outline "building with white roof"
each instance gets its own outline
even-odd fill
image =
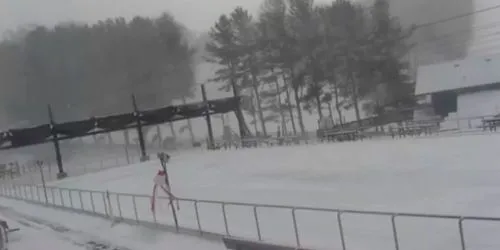
[[[443,118],[463,118],[481,116],[495,115],[500,114],[500,54],[480,57],[471,57],[460,60],[437,64],[422,66],[418,68],[415,91],[415,95],[420,97],[420,102],[430,104],[427,109],[421,109],[415,112],[415,119],[426,119],[428,116],[437,115]]]

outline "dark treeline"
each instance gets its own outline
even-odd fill
[[[4,123],[15,121],[24,121],[30,124],[39,124],[47,121],[47,105],[51,104],[57,120],[71,120],[100,115],[122,112],[130,112],[132,108],[131,95],[136,94],[140,108],[151,108],[170,104],[172,100],[188,96],[195,82],[194,51],[185,39],[186,30],[169,15],[164,14],[157,18],[136,17],[129,21],[120,18],[101,21],[94,25],[74,24],[60,24],[53,28],[39,26],[18,32],[4,40],[0,45],[0,82],[1,86],[0,101],[3,111],[2,116],[9,118]]]
[[[315,5],[312,0],[265,0],[257,17],[252,17],[246,9],[238,8],[226,15],[222,15],[210,31],[211,41],[205,46],[212,62],[218,63],[221,67],[216,73],[215,81],[225,81],[227,90],[246,97],[245,109],[253,118],[254,130],[267,134],[266,122],[274,121],[280,124],[292,124],[288,130],[297,133],[305,132],[302,109],[316,113],[320,119],[326,117],[343,117],[342,111],[353,108],[357,119],[361,119],[363,112],[374,115],[382,113],[389,107],[399,108],[402,104],[411,105],[414,82],[409,81],[407,55],[412,46],[409,41],[414,29],[404,29],[398,19],[390,14],[388,0],[377,0],[372,6],[362,5],[346,0],[338,0],[326,5]]]

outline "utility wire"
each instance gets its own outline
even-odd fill
[[[447,18],[432,22],[421,24],[416,26],[415,28],[418,29],[431,26],[435,26],[435,25],[451,21],[466,17],[475,15],[493,10],[498,9],[500,9],[500,3],[499,5],[495,5],[490,7],[478,10],[472,12],[466,13],[461,14]]]
[[[498,21],[496,22],[490,23],[483,25],[479,25],[471,28],[458,30],[456,31],[437,36],[433,38],[424,40],[423,41],[419,41],[416,46],[423,46],[427,44],[432,44],[440,41],[445,40],[448,38],[452,39],[456,37],[461,37],[462,34],[464,36],[469,35],[473,32],[488,30],[494,28],[500,27],[500,22]]]

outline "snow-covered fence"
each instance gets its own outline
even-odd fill
[[[121,222],[132,223],[180,232],[221,238],[226,236],[278,244],[293,245],[297,247],[337,249],[398,249],[414,248],[428,249],[438,246],[442,249],[498,249],[500,242],[493,243],[487,242],[496,239],[498,234],[490,224],[486,231],[478,227],[478,223],[492,223],[496,226],[500,226],[500,217],[490,217],[386,212],[332,209],[298,206],[288,206],[189,199],[178,199],[181,208],[177,212],[179,222],[175,224],[168,206],[168,200],[165,196],[158,202],[156,217],[150,210],[150,196],[108,192],[48,187],[44,190],[42,186],[30,185],[1,185],[0,196],[8,197],[45,205],[104,217],[112,220],[113,224]],[[425,240],[421,237],[427,234],[433,240]],[[369,248],[362,247],[368,244]]]
[[[140,162],[139,155],[135,154],[130,154],[127,159],[123,155],[113,154],[96,157],[80,158],[73,158],[64,162],[65,170],[69,176],[73,177],[106,170],[117,167],[127,166]],[[19,164],[16,170],[16,174],[2,174],[0,166],[0,181],[16,184],[41,184],[42,176],[43,175],[46,181],[53,181],[57,179],[57,167],[53,159],[47,159],[45,160],[41,160],[43,164],[40,172],[40,167],[36,165],[36,161],[29,161]]]

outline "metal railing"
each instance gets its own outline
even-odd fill
[[[383,137],[387,138],[416,137],[423,138],[428,137],[432,138],[437,135],[447,137],[451,137],[477,133],[477,134],[490,133],[496,133],[496,130],[486,125],[485,121],[495,118],[492,114],[485,116],[457,117],[443,119],[437,119],[415,120],[402,121],[401,126],[394,125],[397,123],[390,125],[384,125],[383,131],[375,131],[373,126],[364,126],[355,128],[359,133],[359,139],[381,138]],[[278,137],[274,136],[268,137],[258,137],[239,139],[235,139],[230,141],[218,140],[215,143],[218,149],[244,149],[249,147],[253,147],[257,148],[262,147],[285,146],[307,144],[321,143],[326,141],[327,136],[324,134],[333,133],[338,133],[339,129],[320,129],[315,132],[307,132],[306,136],[295,135]],[[435,127],[428,126],[427,129],[416,129],[418,124],[435,124]],[[243,143],[247,147],[242,147]],[[403,131],[397,130],[402,128]]]
[[[155,215],[150,211],[149,202],[150,196],[133,194],[49,187],[44,188],[36,185],[1,185],[0,194],[2,196],[54,207],[106,217],[116,221],[126,221],[130,223],[147,224],[159,228],[165,228],[185,233],[195,233],[202,236],[209,235],[220,237],[226,236],[239,237],[273,243],[285,243],[292,244],[298,247],[326,247],[323,241],[334,236],[337,230],[338,243],[328,243],[328,248],[348,249],[345,225],[346,216],[351,215],[386,217],[390,223],[391,244],[393,248],[397,250],[401,249],[401,239],[400,232],[403,225],[398,225],[398,219],[407,218],[431,219],[438,220],[442,219],[455,221],[455,231],[461,250],[467,250],[466,237],[464,229],[464,221],[486,221],[500,223],[500,218],[496,217],[463,216],[449,215],[427,214],[331,209],[300,206],[288,206],[190,199],[178,199],[181,209],[177,212],[179,221],[171,219],[171,214],[159,210]],[[317,225],[308,228],[299,222],[301,212],[312,214],[325,223],[324,235],[318,232],[321,228]],[[307,242],[306,233],[311,233],[324,237],[317,242]],[[324,222],[331,215],[336,219],[336,223]],[[235,212],[235,208],[248,211],[244,214]],[[159,197],[166,202],[167,197]],[[366,226],[364,218],[362,226]],[[281,217],[287,214],[287,218]]]

